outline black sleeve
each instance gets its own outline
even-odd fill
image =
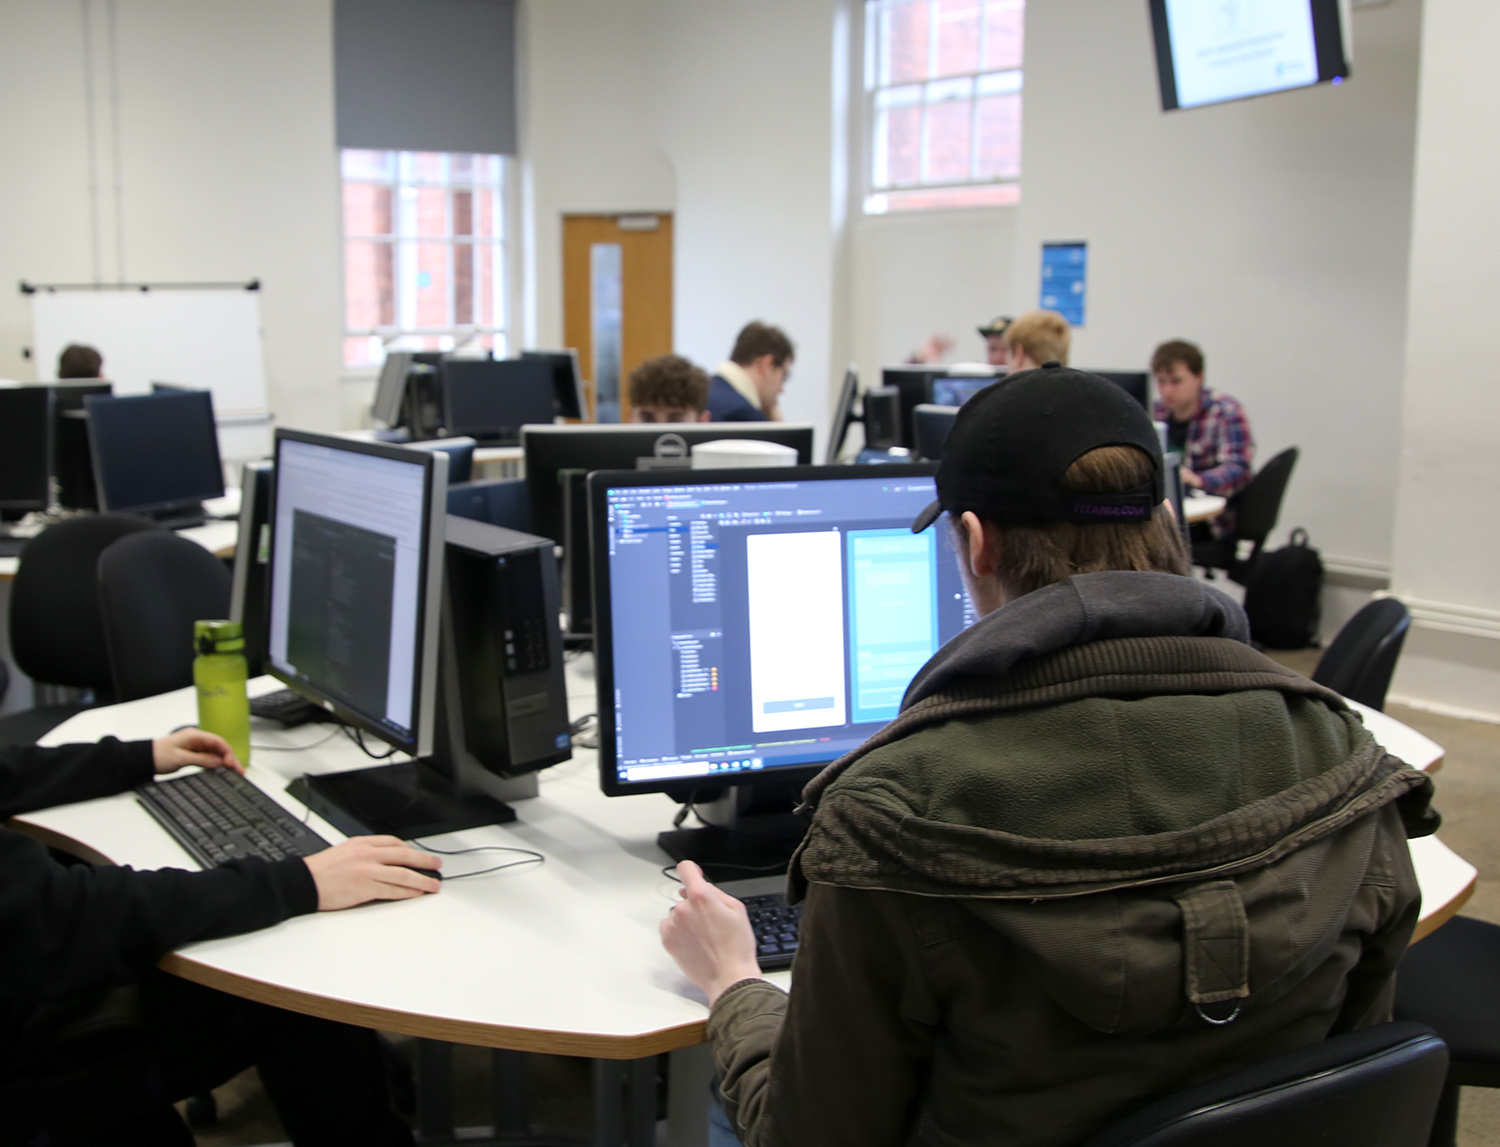
[[[0,818],[6,818],[30,811],[117,794],[150,780],[154,773],[151,741],[123,742],[109,736],[95,744],[78,744],[47,748],[32,746],[0,746]]]
[[[126,867],[58,864],[40,843],[11,829],[0,832],[0,965],[7,973],[0,981],[0,996],[12,1009],[35,1001],[135,980],[167,953],[193,940],[226,936],[270,926],[291,916],[317,910],[317,891],[309,868],[298,858],[271,863],[250,858],[198,873],[180,870],[136,871]]]

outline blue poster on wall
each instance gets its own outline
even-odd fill
[[[1073,326],[1083,326],[1085,321],[1087,246],[1082,242],[1044,243],[1042,249],[1040,308],[1057,311]]]

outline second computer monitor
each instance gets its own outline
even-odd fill
[[[569,349],[560,351],[530,350],[521,352],[521,359],[548,362],[552,369],[553,387],[557,415],[565,418],[583,420],[588,419],[588,410],[576,350]]]
[[[283,430],[276,431],[268,606],[267,671],[351,723],[415,757],[432,753],[446,494],[447,455]]]
[[[0,514],[13,519],[32,511],[46,510],[49,506],[52,466],[52,426],[53,392],[49,387],[27,386],[0,389]]]
[[[155,394],[114,397],[89,396],[86,401],[89,442],[100,509],[107,512],[134,512],[167,519],[201,516],[203,500],[225,494],[212,397],[208,391],[169,391]]]
[[[753,423],[624,424],[573,426],[525,426],[522,441],[534,531],[566,546],[568,540],[564,528],[564,476],[569,473],[585,474],[597,470],[631,470],[642,468],[640,463],[689,466],[691,447],[712,440],[736,438],[768,441],[797,449],[799,464],[812,464],[813,428],[807,424],[765,422]]]
[[[449,436],[468,436],[487,444],[514,444],[519,442],[521,426],[534,423],[551,424],[554,417],[553,367],[549,361],[538,359],[500,360],[445,358],[440,368],[445,430]]]

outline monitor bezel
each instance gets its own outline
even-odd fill
[[[50,508],[52,483],[55,465],[55,447],[53,425],[56,404],[55,393],[47,386],[25,385],[0,389],[0,394],[25,394],[30,396],[40,393],[41,417],[42,466],[39,498],[24,499],[4,498],[4,491],[0,489],[0,509],[14,513],[21,512],[45,511]]]
[[[269,506],[271,541],[266,583],[268,637],[265,672],[289,688],[316,703],[345,723],[352,725],[416,759],[433,754],[445,546],[448,454],[438,451],[417,451],[402,446],[358,441],[334,436],[277,428],[273,445],[273,476]],[[417,648],[419,653],[413,727],[404,738],[299,676],[281,670],[273,661],[269,643],[270,612],[279,542],[276,527],[280,480],[285,472],[280,463],[282,443],[288,441],[319,446],[420,466],[423,470],[425,511],[421,546],[424,554],[420,574]]]
[[[594,642],[598,724],[598,764],[601,792],[614,798],[648,793],[693,794],[696,799],[708,799],[737,784],[756,783],[804,784],[837,759],[739,774],[720,780],[698,777],[622,783],[617,777],[614,684],[613,614],[604,576],[608,550],[607,490],[622,487],[774,483],[863,479],[886,482],[906,477],[933,477],[938,466],[927,463],[901,463],[877,466],[843,465],[685,471],[595,471],[587,477],[592,564]]]
[[[205,500],[224,496],[223,463],[218,437],[218,425],[211,391],[200,389],[175,389],[147,394],[107,395],[88,394],[83,399],[87,423],[87,434],[97,502],[100,512],[145,514],[197,507]],[[107,468],[102,465],[95,413],[116,403],[137,403],[141,402],[170,402],[207,404],[209,430],[208,441],[211,446],[216,484],[205,488],[200,494],[154,502],[117,506],[107,495]]]
[[[371,418],[376,425],[388,430],[395,430],[401,423],[404,404],[407,379],[411,367],[415,360],[411,352],[395,350],[387,353],[377,377],[376,390],[371,403]]]

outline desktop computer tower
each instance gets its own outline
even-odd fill
[[[558,569],[551,540],[462,518],[447,518],[446,581],[435,758],[453,768],[455,779],[504,801],[535,794],[535,771],[572,757],[565,685]]]

